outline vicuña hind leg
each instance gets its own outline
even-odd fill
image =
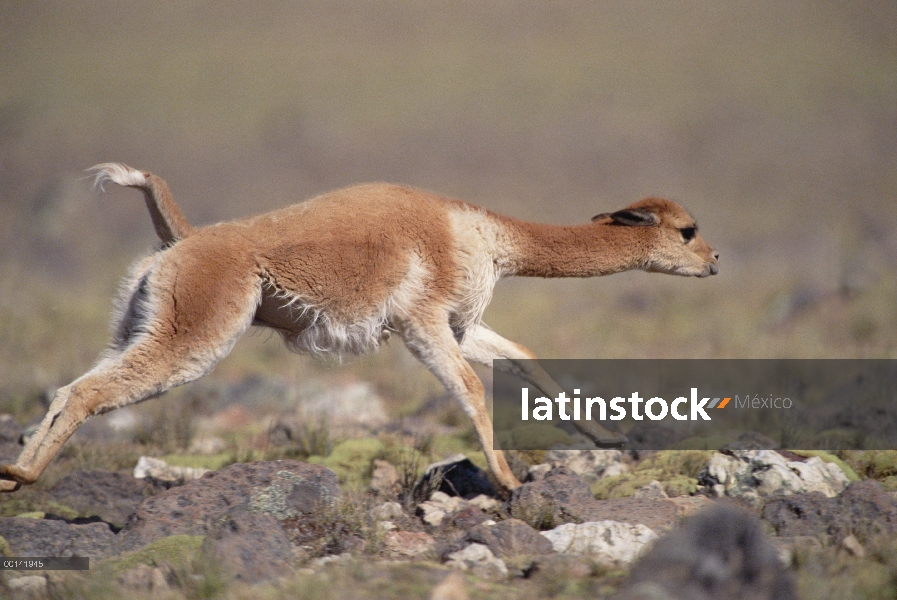
[[[466,359],[491,367],[493,359],[508,359],[510,363],[499,363],[499,368],[503,371],[515,376],[534,386],[549,398],[556,398],[563,390],[538,363],[534,354],[525,347],[504,338],[483,324],[467,330],[460,346],[461,351]],[[582,433],[591,439],[598,447],[618,447],[628,441],[625,435],[611,431],[594,421],[573,421],[572,424]]]
[[[447,322],[443,324],[418,324],[403,331],[404,340],[412,353],[431,370],[446,388],[461,404],[464,410],[472,419],[489,467],[499,484],[509,490],[519,487],[520,483],[509,467],[501,450],[493,449],[493,426],[486,407],[483,386],[477,375],[463,357],[460,349]]]
[[[110,353],[93,369],[72,383],[58,390],[45,417],[15,463],[0,466],[0,491],[13,491],[23,484],[32,484],[58,453],[65,442],[87,418],[152,397],[203,375],[228,353],[236,339],[250,325],[257,303],[259,284],[245,270],[240,273],[223,269],[215,273],[221,278],[199,278],[189,264],[163,263],[148,276],[147,309],[145,313],[129,315],[136,322],[123,329],[135,331],[131,339],[121,341],[121,349]],[[181,281],[181,287],[165,282]]]

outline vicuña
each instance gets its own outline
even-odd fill
[[[703,278],[718,272],[718,254],[706,243],[689,213],[673,201],[651,197],[616,212],[597,215],[589,223],[571,226],[539,224],[502,216],[468,203],[401,186],[378,183],[350,187],[256,217],[196,228],[189,225],[161,177],[112,162],[94,167],[97,187],[109,182],[142,190],[162,247],[134,264],[124,285],[114,317],[113,340],[90,371],[57,391],[46,415],[15,463],[0,466],[0,490],[11,491],[35,482],[66,441],[88,417],[150,398],[207,374],[251,325],[274,328],[292,350],[316,354],[359,354],[375,349],[391,333],[399,334],[408,348],[440,381],[472,419],[492,473],[500,485],[511,490],[519,485],[500,450],[493,449],[493,433],[481,383],[468,361],[489,365],[496,358],[509,359],[512,372],[551,398],[563,390],[538,366],[530,350],[500,336],[481,321],[497,281],[505,277],[595,277],[634,269]],[[600,447],[619,446],[626,439],[595,422],[575,424]]]

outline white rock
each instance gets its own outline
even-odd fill
[[[484,494],[481,494],[467,501],[469,505],[475,506],[486,512],[500,505],[499,501]]]
[[[469,569],[503,576],[507,576],[508,572],[507,568],[503,560],[496,557],[488,547],[482,544],[472,543],[463,549],[454,553],[447,555],[449,560],[446,564],[451,568],[465,570]]]
[[[160,459],[151,457],[141,456],[133,472],[133,476],[138,479],[150,477],[160,481],[176,482],[180,483],[200,478],[205,474],[209,472],[209,469],[177,466],[173,466]]]
[[[777,452],[769,450],[735,450],[728,454],[714,453],[699,479],[710,482],[709,486],[714,495],[744,498],[756,505],[761,504],[766,497],[818,491],[829,497],[834,497],[843,491],[850,482],[836,463],[827,463],[818,457],[813,457],[805,461],[789,461]]]
[[[658,538],[656,532],[641,524],[633,524],[607,520],[579,524],[567,523],[549,531],[541,532],[552,544],[555,551],[561,553],[589,555],[600,564],[608,566],[616,566],[628,564],[638,557],[651,542]]]

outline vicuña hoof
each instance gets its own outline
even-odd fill
[[[21,487],[21,483],[13,480],[5,479],[0,479],[0,493],[7,492],[15,492]]]

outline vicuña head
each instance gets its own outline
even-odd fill
[[[675,202],[661,198],[648,198],[633,204],[627,208],[610,214],[603,214],[593,217],[592,221],[602,225],[623,227],[634,237],[647,237],[649,245],[647,257],[641,268],[647,271],[684,276],[706,277],[717,274],[719,254],[699,235],[697,223],[687,211]],[[638,227],[648,228],[642,232]]]
[[[496,334],[481,321],[497,281],[506,276],[590,277],[634,269],[700,277],[716,274],[718,255],[698,234],[695,222],[682,207],[668,200],[648,199],[576,226],[545,225],[504,217],[469,204],[401,186],[370,184],[346,188],[257,217],[196,228],[189,225],[161,178],[117,163],[96,166],[96,180],[141,189],[163,247],[135,264],[119,298],[112,343],[89,372],[58,391],[45,417],[15,463],[0,466],[0,490],[8,492],[35,481],[66,441],[88,417],[149,398],[204,375],[230,351],[239,336],[252,325],[275,329],[292,350],[313,353],[361,353],[375,349],[391,332],[400,335],[413,355],[431,370],[473,420],[489,466],[499,484],[510,489],[519,485],[500,450],[493,450],[493,430],[486,407],[483,386],[468,361],[491,365],[493,359],[509,359],[511,371],[549,397],[556,397],[562,390],[540,367],[529,350]],[[627,439],[595,422],[574,422],[599,447],[619,446]]]

